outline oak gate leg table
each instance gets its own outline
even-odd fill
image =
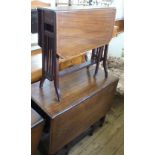
[[[42,155],[65,155],[64,153],[67,153],[70,147],[72,142],[74,142],[76,138],[80,136],[86,131],[88,131],[88,134],[92,135],[97,121],[101,125],[103,124],[104,118],[111,107],[113,103],[113,99],[115,94],[118,81],[118,78],[114,77],[109,73],[108,79],[103,78],[103,71],[100,67],[98,71],[98,76],[93,77],[95,68],[95,66],[90,66],[88,73],[84,68],[76,72],[69,74],[66,76],[60,77],[59,81],[61,87],[62,97],[60,102],[58,102],[56,97],[54,93],[53,94],[54,89],[53,85],[48,79],[44,83],[44,87],[41,89],[39,89],[39,82],[35,83],[31,85],[32,101],[32,105],[35,110],[46,120],[44,135],[41,139],[40,147],[42,152],[46,152]],[[62,154],[58,152],[62,150],[66,151]]]

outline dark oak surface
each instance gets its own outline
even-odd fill
[[[100,69],[99,68],[98,74],[99,75],[94,78],[94,71],[95,67],[93,66],[88,69],[85,68],[80,71],[75,72],[60,78],[60,86],[62,93],[61,100],[59,103],[57,100],[53,86],[53,83],[47,80],[45,81],[45,85],[44,87],[40,89],[39,86],[39,82],[32,84],[31,90],[32,100],[42,108],[50,117],[54,117],[58,115],[60,112],[65,111],[71,108],[76,105],[87,97],[92,95],[104,88],[108,86],[111,83],[116,81],[116,78],[113,76],[108,77],[110,78],[105,79],[104,74],[104,70]]]
[[[36,155],[37,151],[37,149],[41,136],[43,130],[44,122],[43,118],[33,109],[31,107],[31,155]]]
[[[50,124],[49,129],[48,145],[47,150],[47,154],[53,154],[62,148],[86,130],[97,121],[104,117],[111,106],[115,92],[118,80],[119,79],[110,75],[105,80],[104,75],[104,70],[99,69],[98,76],[94,77],[94,73],[95,67],[91,66],[88,71],[86,68],[62,77],[60,79],[60,86],[62,93],[60,105],[56,98],[55,93],[52,82],[50,82],[47,80],[45,81],[45,85],[41,90],[39,87],[39,82],[32,85],[32,99],[35,103],[38,108],[45,113],[49,119]]]

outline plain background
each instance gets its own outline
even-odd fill
[[[31,1],[16,0],[12,1],[1,1],[0,8],[0,143],[0,155],[31,155],[31,77],[31,33],[31,22],[30,18]],[[155,6],[151,0],[143,1],[139,0],[131,2],[130,0],[125,0],[124,4],[125,26],[124,57],[125,55],[125,155],[150,155],[155,154],[155,89],[155,45],[155,16],[154,18],[155,13],[154,8]]]

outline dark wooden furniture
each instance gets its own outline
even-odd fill
[[[70,74],[66,76],[60,77],[60,83],[62,94],[62,98],[59,105],[56,97],[53,92],[54,92],[54,88],[52,87],[52,83],[46,80],[42,89],[39,89],[39,82],[33,84],[31,89],[32,95],[33,107],[42,114],[42,115],[47,121],[49,136],[46,136],[47,138],[46,142],[44,142],[45,146],[46,154],[50,155],[54,154],[62,148],[66,146],[70,142],[86,130],[97,121],[104,117],[111,106],[113,101],[113,99],[118,81],[116,77],[109,75],[108,78],[104,79],[104,71],[99,68],[98,75],[94,78],[93,74],[94,74],[95,66],[90,66],[89,70],[85,68],[76,72]]]
[[[96,75],[98,71],[99,62],[103,60],[103,64],[105,71],[105,76],[108,76],[107,72],[106,61],[107,54],[108,44],[112,37],[116,11],[115,8],[87,7],[64,7],[48,8],[38,8],[38,23],[39,44],[42,48],[42,78],[40,83],[40,87],[42,87],[45,79],[51,80],[49,81],[54,81],[54,85],[57,97],[60,102],[59,76],[59,67],[58,62],[60,57],[65,59],[74,57],[87,51],[93,49],[93,61],[94,59],[96,64],[96,68],[95,75]],[[93,64],[95,63],[91,61],[90,63],[86,63],[86,65],[81,67],[82,68]],[[73,69],[75,70],[79,70],[79,67]],[[104,53],[104,56],[101,55]]]
[[[41,49],[39,49],[31,51],[31,83],[37,82],[41,80],[42,76],[42,53]],[[59,71],[61,71],[60,74],[61,75],[63,71],[62,70],[68,71],[66,70],[71,70],[71,66],[73,68],[75,68],[75,65],[83,66],[79,64],[81,64],[86,62],[86,56],[87,55],[83,54],[81,55],[80,55],[76,57],[65,59],[59,59]],[[113,32],[113,37],[117,36],[118,31],[116,30],[118,30],[118,26],[115,26]],[[95,63],[95,57],[92,57],[92,59]],[[65,69],[69,67],[70,67],[70,69]],[[88,59],[87,62],[88,64]]]
[[[38,14],[37,9],[31,9],[31,33],[37,33],[38,31]]]
[[[35,50],[31,51],[31,83],[37,82],[41,80],[42,76],[42,50],[40,49]],[[70,70],[71,73],[71,67],[74,68],[75,68],[75,65],[83,66],[79,64],[81,64],[85,63],[87,61],[87,63],[88,65],[88,60],[87,60],[86,59],[86,55],[84,54],[82,54],[76,57],[65,59],[59,59],[59,71],[61,71],[63,72],[60,72],[60,76],[64,71],[61,70]],[[114,26],[113,35],[113,37],[117,36],[118,30],[118,26]],[[96,62],[95,59],[95,57],[92,57],[92,62],[90,63]],[[70,69],[65,69],[69,67],[70,67]],[[104,63],[105,65],[106,65],[106,63]],[[105,66],[103,66],[105,67],[107,66]]]
[[[33,109],[31,107],[31,155],[36,155],[37,151],[37,148],[40,140],[44,125],[44,121],[42,117]]]
[[[31,83],[33,83],[41,80],[42,74],[42,53],[41,49],[39,49],[31,51]],[[40,7],[49,7],[50,5],[50,3],[46,3],[41,1],[35,0],[36,1],[31,1],[31,33],[38,33],[38,13],[37,8]],[[80,64],[84,62],[85,62],[85,55],[83,54],[78,56],[77,56],[73,58],[63,59],[59,59],[59,70],[61,70],[71,66]]]
[[[34,1],[31,0],[31,33],[37,33],[38,31],[38,15],[37,8],[40,7],[49,7],[50,5],[50,3],[46,3],[38,0],[32,0]]]

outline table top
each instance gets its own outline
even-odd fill
[[[42,89],[39,88],[39,82],[32,84],[31,90],[32,94],[31,93],[32,99],[49,117],[53,118],[66,111],[72,108],[88,98],[93,95],[105,88],[110,84],[119,80],[115,77],[111,75],[106,79],[104,77],[104,70],[100,68],[98,74],[95,79],[93,76],[94,72],[94,66],[91,66],[89,70],[89,71],[85,68],[79,71],[72,73],[60,78],[59,80],[61,93],[61,100],[59,103],[57,100],[53,84],[54,83],[47,80],[46,80]]]
[[[103,7],[98,7],[82,6],[84,7],[78,6],[79,7],[72,6],[74,7],[58,7],[52,8],[54,7],[38,8],[43,11],[44,11],[44,21],[45,23],[53,25],[53,21],[55,24],[54,32],[55,36],[55,44],[56,42],[55,48],[57,54],[61,57],[67,59],[67,58],[77,56],[77,55],[85,53],[85,52],[105,45],[109,43],[112,37],[115,20],[116,9],[112,7],[105,8]],[[54,18],[53,13],[53,11],[56,15],[56,19]]]

